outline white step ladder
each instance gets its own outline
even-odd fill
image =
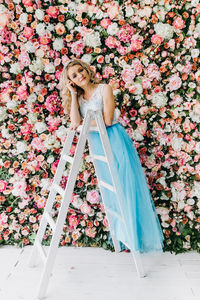
[[[48,285],[56,255],[69,206],[80,166],[87,139],[91,156],[93,159],[95,170],[104,206],[107,217],[111,235],[116,253],[121,251],[119,242],[115,239],[113,231],[111,227],[110,217],[112,214],[117,215],[115,211],[107,211],[105,205],[105,201],[103,197],[102,189],[107,188],[116,194],[120,207],[121,215],[117,214],[120,220],[124,221],[124,227],[128,235],[128,230],[126,227],[125,218],[121,205],[121,189],[113,161],[113,155],[102,114],[101,110],[88,110],[84,119],[83,124],[78,127],[77,130],[80,134],[74,157],[68,156],[76,130],[70,130],[65,141],[59,162],[44,210],[31,254],[29,264],[30,268],[37,265],[36,258],[36,250],[44,263],[44,268],[42,274],[37,297],[40,299],[44,298]],[[89,139],[89,131],[99,131],[102,144],[106,156],[92,155]],[[113,186],[101,180],[98,176],[96,165],[97,159],[107,163],[112,178]],[[136,267],[137,273],[139,277],[145,277],[146,275],[143,269],[140,253],[135,251],[132,251],[128,245],[125,245],[130,249],[133,256]],[[47,225],[48,223],[52,230],[52,238],[47,255],[42,246],[42,242]],[[56,222],[53,219],[51,215],[51,210],[57,193],[62,196],[62,201]],[[67,161],[71,163],[71,169],[68,178],[67,184],[65,190],[59,186]],[[97,127],[90,126],[90,122],[94,119],[96,120]]]

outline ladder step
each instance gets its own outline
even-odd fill
[[[114,186],[109,184],[105,182],[100,180],[99,184],[104,187],[112,191],[113,192],[115,192],[115,190]]]
[[[74,159],[75,158],[68,155],[64,155],[66,154],[62,155],[62,158],[66,161],[70,163],[73,163]]]
[[[105,156],[97,155],[93,155],[93,158],[99,160],[103,161],[107,163],[108,161],[106,157]]]
[[[53,231],[54,231],[56,226],[56,222],[53,220],[52,216],[49,216],[51,215],[47,212],[44,213],[44,217],[45,217],[47,221],[50,225]]]
[[[113,210],[106,208],[106,212],[107,212],[112,215],[116,217],[123,223],[125,223],[124,219],[120,216],[122,215],[120,215]]]
[[[47,256],[42,246],[42,245],[38,239],[37,236],[36,236],[34,244],[36,245],[39,252],[44,263],[45,265],[47,257]]]
[[[64,193],[66,191],[57,184],[54,184],[53,187],[62,197],[64,197]]]

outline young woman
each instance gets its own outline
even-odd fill
[[[122,242],[121,247],[123,250],[127,244],[131,251],[138,251],[141,253],[155,253],[163,251],[163,242],[164,238],[156,211],[141,163],[133,142],[121,124],[118,122],[113,93],[110,85],[99,82],[94,73],[88,64],[78,59],[73,59],[65,66],[61,75],[60,84],[64,110],[70,117],[71,122],[70,129],[75,130],[81,123],[86,113],[87,109],[101,109],[106,128],[113,154],[116,168],[118,173],[123,194],[122,195],[123,211],[126,218],[124,224],[116,215],[120,213],[120,209],[114,193],[104,187],[104,199],[106,207],[117,213],[112,216],[110,225],[116,239]],[[90,145],[94,154],[100,155],[104,155],[104,152],[98,131],[93,131],[89,133],[90,135]],[[98,165],[98,172],[102,180],[112,184],[111,177],[107,165],[101,161],[97,161]],[[91,120],[91,126],[96,126],[96,120]],[[128,236],[125,227],[128,229]]]

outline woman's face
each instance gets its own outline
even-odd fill
[[[68,69],[68,76],[71,81],[76,85],[80,87],[87,85],[90,80],[90,77],[87,71],[80,65],[74,65]]]

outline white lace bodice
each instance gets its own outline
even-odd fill
[[[91,96],[89,100],[85,100],[82,94],[78,99],[80,107],[80,111],[82,118],[84,118],[87,110],[90,109],[94,110],[101,109],[103,114],[103,102],[102,91],[105,84],[99,84],[98,86]],[[114,113],[112,125],[116,123],[118,123],[117,118],[117,113],[115,109]]]

